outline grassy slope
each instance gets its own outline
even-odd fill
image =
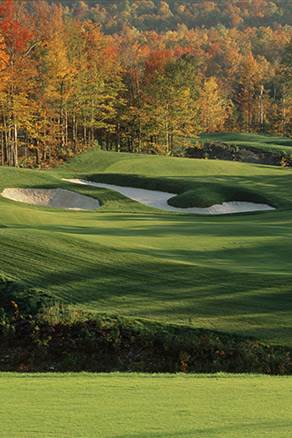
[[[71,186],[59,181],[64,176],[88,175],[99,172],[119,174],[133,174],[187,181],[194,186],[198,182],[220,183],[255,190],[281,208],[274,212],[224,217],[199,217],[162,212],[145,207],[112,192],[90,188],[73,188],[100,198],[104,205],[98,212],[66,212],[28,206],[0,199],[0,270],[16,279],[22,279],[33,285],[46,288],[67,301],[93,309],[126,315],[152,318],[251,335],[273,342],[292,345],[291,335],[292,323],[291,268],[292,256],[291,247],[292,227],[291,211],[292,205],[292,170],[231,162],[179,159],[91,151],[59,169],[47,172],[0,169],[0,187],[23,186]]]
[[[283,152],[292,155],[292,139],[290,138],[273,136],[269,135],[250,134],[234,133],[217,133],[213,134],[203,134],[201,137],[203,141],[212,142],[221,142],[232,145],[243,146],[248,146],[268,152],[271,151],[282,153]]]
[[[0,412],[1,429],[0,437],[7,438],[60,437],[143,438],[240,437],[290,437],[292,424],[291,415],[291,378],[281,377],[208,375],[204,376],[135,375],[100,375],[86,374],[30,375],[0,374],[1,407]]]

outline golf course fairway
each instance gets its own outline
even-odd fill
[[[200,160],[109,152],[93,149],[61,166],[49,171],[0,168],[0,191],[9,188],[53,189],[58,188],[74,191],[98,200],[102,207],[94,211],[72,211],[33,206],[0,197],[0,270],[2,275],[33,287],[46,290],[67,304],[90,311],[157,320],[255,337],[265,342],[292,346],[291,244],[292,234],[292,170],[287,168],[214,160]],[[110,190],[67,183],[63,178],[78,178],[177,193],[178,203],[206,205],[223,202],[234,196],[250,201],[265,202],[275,207],[274,211],[207,217],[164,211],[146,206]]]
[[[291,409],[292,395],[290,377],[277,377],[248,375],[179,375],[99,374],[33,374],[5,374],[0,374],[0,395],[1,399],[0,418],[1,424],[0,437],[27,438],[71,437],[94,438],[165,438],[222,437],[290,437],[292,425]]]

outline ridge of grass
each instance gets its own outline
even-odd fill
[[[171,193],[177,193],[177,196],[172,197],[168,202],[172,206],[181,208],[200,207],[209,207],[215,204],[219,204],[230,201],[242,201],[264,203],[268,203],[267,197],[249,189],[233,187],[220,182],[217,183],[213,182],[192,181],[176,180],[165,177],[159,177],[155,178],[129,174],[114,174],[100,173],[87,176],[84,177],[90,181],[106,183],[117,185],[141,188],[151,190],[156,190]]]
[[[202,134],[200,138],[204,142],[219,142],[239,147],[246,147],[251,149],[260,150],[266,152],[272,152],[278,155],[282,155],[292,157],[292,140],[291,138],[260,134],[232,133],[209,133],[207,134]]]
[[[128,318],[116,315],[87,312],[60,304],[57,300],[45,291],[37,291],[1,276],[0,281],[0,371],[105,371],[182,372],[254,372],[270,374],[292,374],[292,350],[286,347],[269,345],[250,337],[207,329],[137,318]]]

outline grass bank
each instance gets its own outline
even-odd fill
[[[242,335],[253,336],[265,342],[291,346],[292,316],[291,282],[292,202],[292,170],[268,166],[224,161],[196,160],[104,152],[93,150],[52,171],[40,171],[0,168],[0,187],[63,187],[96,197],[102,201],[102,208],[94,212],[74,212],[29,206],[0,198],[0,260],[2,273],[33,288],[42,289],[76,308],[101,313],[117,314],[124,317],[143,318]],[[159,185],[166,181],[178,186],[181,182],[193,190],[200,184],[231,187],[239,191],[251,191],[263,197],[278,208],[274,212],[235,215],[226,217],[200,217],[157,210],[144,206],[108,190],[68,185],[61,178],[97,175],[114,174],[127,181],[134,175],[144,178],[158,180]]]
[[[266,135],[242,133],[212,133],[208,134],[202,134],[199,141],[191,140],[194,146],[187,148],[185,152],[186,156],[198,158],[205,158],[257,163],[280,166],[286,166],[291,167],[292,163],[292,142],[291,138],[281,137]]]

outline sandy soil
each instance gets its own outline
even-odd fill
[[[257,211],[264,211],[275,210],[271,205],[257,203],[236,201],[213,205],[207,208],[177,208],[169,205],[168,200],[176,194],[165,192],[141,189],[139,188],[128,187],[88,181],[79,179],[63,179],[66,181],[76,184],[84,185],[108,189],[118,192],[127,197],[148,206],[164,210],[176,212],[190,213],[200,215],[216,215],[238,213]]]
[[[6,188],[1,194],[2,196],[11,200],[35,205],[56,208],[74,210],[94,210],[100,207],[99,201],[93,198],[70,191],[62,189],[30,189],[10,188]]]

